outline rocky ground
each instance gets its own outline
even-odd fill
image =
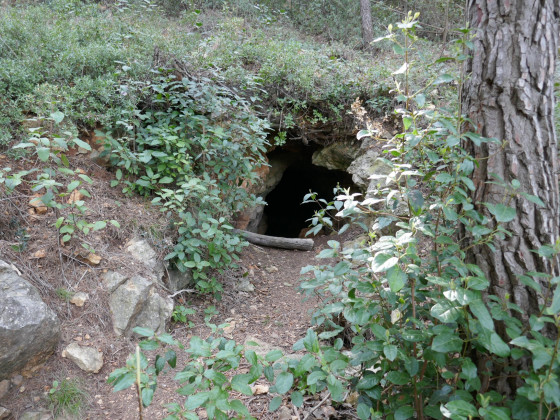
[[[293,344],[302,337],[310,326],[310,311],[318,301],[306,299],[298,289],[301,268],[314,262],[314,256],[323,248],[330,237],[317,237],[313,251],[282,250],[249,245],[244,251],[238,268],[226,272],[221,278],[224,288],[221,300],[188,292],[175,295],[158,281],[165,270],[159,263],[164,255],[163,246],[169,241],[165,228],[167,222],[158,211],[150,208],[139,198],[123,198],[119,191],[108,186],[113,175],[87,158],[76,156],[73,163],[94,179],[88,204],[93,217],[118,220],[121,228],[109,227],[87,237],[88,244],[97,250],[94,256],[79,250],[79,244],[59,245],[53,225],[57,215],[50,209],[44,211],[29,204],[33,197],[32,192],[0,201],[0,210],[4,215],[0,238],[0,259],[8,261],[14,272],[35,286],[48,307],[57,315],[61,323],[60,339],[52,357],[38,369],[0,381],[0,418],[31,419],[73,418],[86,419],[139,419],[136,393],[131,389],[114,394],[106,379],[113,370],[124,365],[129,354],[134,351],[137,339],[129,336],[132,325],[116,322],[114,313],[124,308],[128,297],[135,293],[142,296],[144,304],[155,310],[153,318],[147,317],[156,330],[163,316],[168,318],[172,305],[183,305],[196,311],[188,317],[188,323],[168,323],[167,328],[176,339],[186,344],[193,335],[206,337],[211,333],[204,321],[204,310],[214,305],[213,324],[229,323],[224,334],[240,343],[256,340],[264,350],[279,348],[285,353],[291,353]],[[322,396],[309,397],[303,408],[296,410],[288,403],[273,414],[268,412],[268,405],[273,396],[268,393],[264,379],[253,397],[240,396],[257,419],[276,419],[331,418],[336,412],[326,401],[311,414],[311,408],[322,402]],[[75,380],[85,393],[85,402],[77,416],[57,415],[49,396],[55,381]],[[153,404],[144,411],[144,419],[164,419],[167,415],[165,403],[182,401],[176,393],[177,386],[170,373],[160,378]],[[149,244],[150,250],[138,248],[138,243]],[[187,355],[179,353],[178,367]],[[352,235],[347,232],[341,242]]]

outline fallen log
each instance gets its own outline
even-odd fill
[[[295,249],[308,251],[312,249],[314,245],[314,241],[311,239],[287,238],[270,236],[258,234],[238,229],[234,229],[234,232],[241,235],[249,242],[258,245],[286,249]]]

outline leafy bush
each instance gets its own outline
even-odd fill
[[[146,104],[142,110],[132,108],[111,136],[107,137],[107,148],[113,164],[125,171],[118,170],[113,185],[123,182],[125,193],[135,192],[145,195],[154,195],[153,203],[160,204],[175,222],[179,236],[172,252],[165,256],[182,271],[193,269],[194,278],[201,289],[208,290],[218,287],[214,279],[207,279],[206,269],[219,269],[229,265],[238,258],[236,254],[245,243],[233,233],[229,221],[234,214],[258,200],[241,185],[256,181],[255,167],[264,164],[267,123],[254,115],[249,104],[232,90],[215,83],[209,79],[177,81],[165,71],[160,71],[152,81],[144,86]]]

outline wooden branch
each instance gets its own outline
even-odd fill
[[[234,229],[234,232],[241,235],[249,242],[258,245],[277,248],[290,249],[294,249],[308,251],[312,249],[314,245],[314,241],[311,239],[287,238],[270,236],[253,233],[242,230]]]

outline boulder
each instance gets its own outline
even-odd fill
[[[170,298],[164,298],[156,293],[152,293],[149,297],[142,309],[134,324],[137,326],[148,328],[152,330],[157,334],[164,334],[167,321],[171,316],[173,312],[174,306],[173,300]]]
[[[9,409],[0,406],[0,419],[6,419],[10,417],[11,416],[11,412]]]
[[[136,261],[143,264],[149,271],[147,276],[154,277],[160,283],[164,273],[164,267],[161,261],[159,261],[156,253],[150,245],[147,240],[138,238],[132,238],[126,245],[126,249]]]
[[[170,291],[175,292],[188,288],[193,285],[192,271],[188,270],[184,272],[176,269],[168,269],[168,276],[167,285]]]
[[[312,158],[312,163],[317,166],[321,166],[331,170],[339,170],[346,171],[347,169],[360,153],[360,147],[356,144],[345,142],[335,142],[313,153]]]
[[[0,380],[7,378],[14,372],[29,371],[46,361],[56,348],[60,338],[60,323],[56,315],[42,300],[36,288],[17,274],[8,263],[0,260]]]
[[[351,174],[354,183],[365,190],[369,190],[373,187],[370,184],[376,185],[380,183],[384,184],[384,180],[374,179],[369,179],[373,176],[374,177],[384,175],[388,175],[393,169],[386,163],[378,159],[380,155],[378,151],[371,149],[364,154],[355,159],[347,169],[347,172]]]
[[[62,356],[67,358],[76,364],[82,371],[93,373],[98,373],[103,365],[103,353],[92,347],[81,346],[77,343],[74,342],[65,348],[62,354]]]
[[[147,300],[153,290],[154,284],[149,280],[139,276],[135,276],[127,281],[116,289],[110,297],[109,302],[113,323],[113,329],[117,335],[121,335],[130,336],[132,328],[136,327],[135,320],[142,311]]]
[[[102,276],[102,283],[104,287],[109,293],[113,293],[118,287],[124,283],[127,279],[126,277],[117,272],[109,271]]]

